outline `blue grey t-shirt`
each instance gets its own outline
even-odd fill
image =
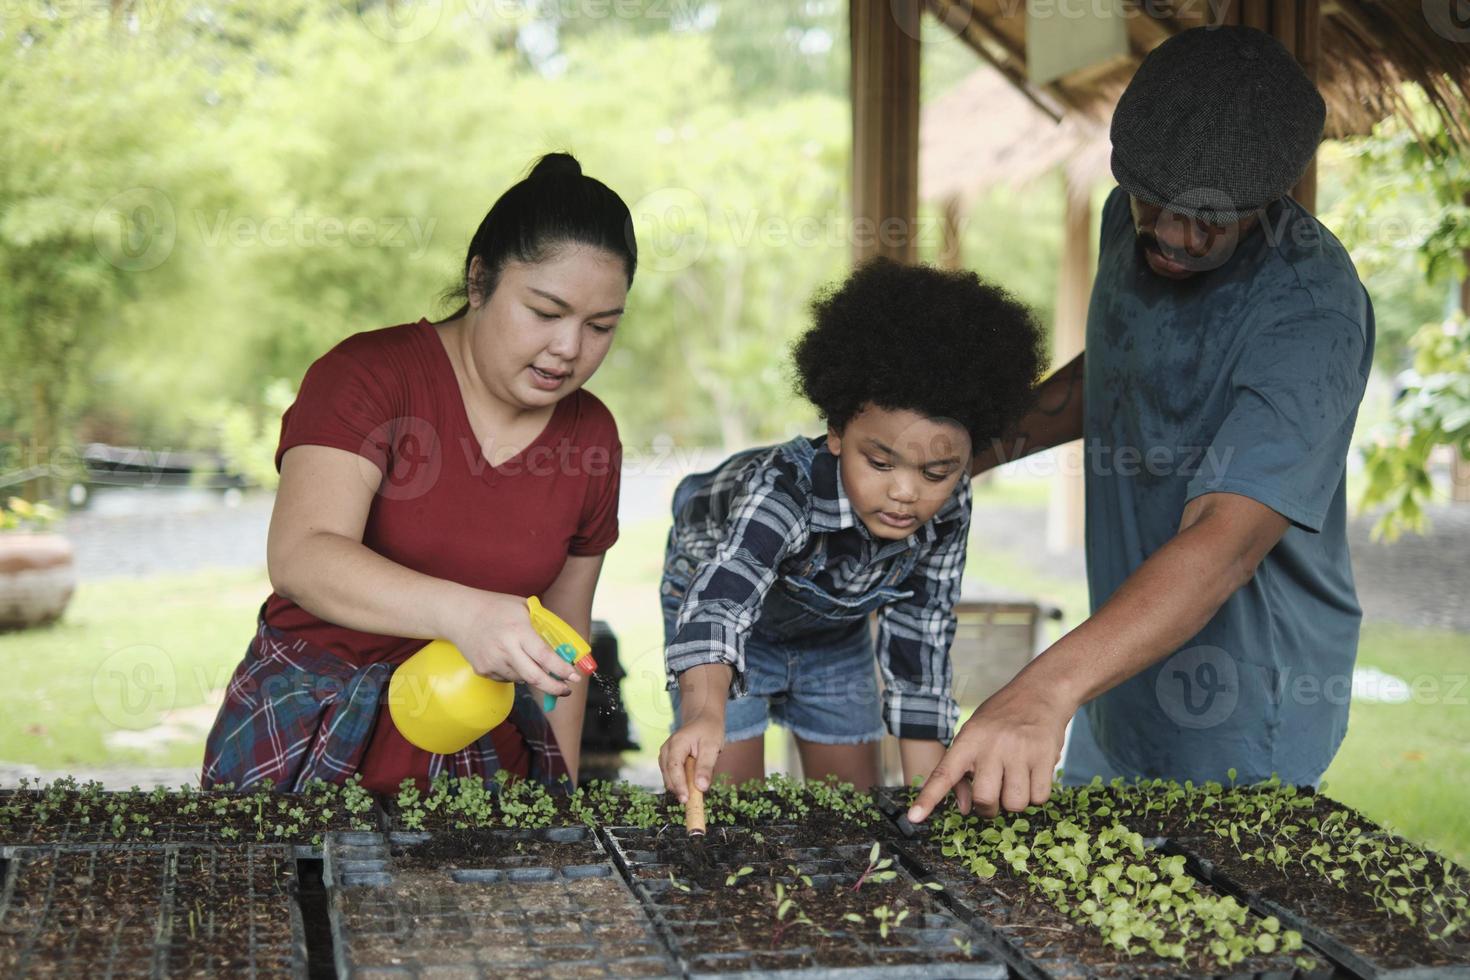
[[[1176,535],[1185,503],[1217,490],[1251,497],[1287,517],[1292,524],[1247,585],[1236,592],[1199,633],[1168,658],[1090,702],[1085,711],[1097,745],[1117,771],[1136,775],[1223,781],[1231,767],[1246,781],[1278,774],[1285,782],[1314,783],[1330,762],[1345,734],[1360,619],[1345,534],[1345,463],[1372,356],[1375,329],[1371,303],[1343,246],[1315,218],[1289,198],[1277,202],[1222,267],[1179,282],[1153,274],[1136,246],[1128,195],[1115,188],[1103,210],[1099,262],[1087,324],[1085,385],[1086,541],[1090,595],[1094,612],[1146,559]]]

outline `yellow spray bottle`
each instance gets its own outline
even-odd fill
[[[393,672],[388,691],[390,715],[396,727],[413,746],[438,754],[451,754],[460,751],[496,727],[509,715],[514,700],[514,684],[479,676],[456,646],[444,640],[433,640],[411,656]],[[597,669],[588,645],[567,623],[548,610],[533,596],[527,600],[531,623],[541,637],[564,659],[588,676]],[[545,694],[544,708],[551,711],[556,698]]]

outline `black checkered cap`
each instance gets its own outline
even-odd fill
[[[1112,171],[1122,189],[1141,200],[1218,225],[1230,224],[1287,194],[1304,172],[1320,141],[1327,111],[1321,95],[1291,54],[1272,35],[1247,27],[1202,27],[1182,31],[1147,54],[1119,101],[1111,121]]]

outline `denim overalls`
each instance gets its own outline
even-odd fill
[[[761,613],[745,643],[747,694],[729,701],[726,713],[726,741],[731,742],[760,736],[773,718],[805,741],[834,744],[875,741],[884,735],[869,616],[881,607],[911,597],[912,591],[896,587],[911,574],[919,556],[916,548],[904,551],[878,585],[857,596],[833,596],[811,579],[827,565],[826,534],[815,534],[812,552],[799,561],[788,561],[764,601]],[[673,641],[677,614],[700,560],[676,550],[671,528],[660,589],[666,646]],[[715,470],[684,477],[675,489],[672,510],[675,522],[688,499],[709,481]],[[672,690],[675,729],[679,723],[679,692]]]

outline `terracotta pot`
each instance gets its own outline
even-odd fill
[[[0,533],[0,630],[22,629],[51,623],[60,617],[74,592],[76,577],[73,548],[66,538],[55,534],[23,532]]]

